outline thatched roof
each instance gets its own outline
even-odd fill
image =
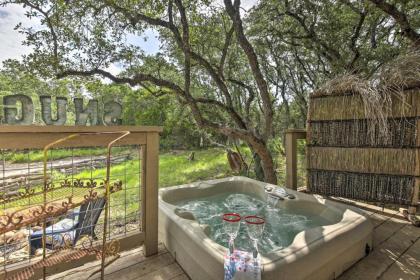
[[[368,80],[356,75],[350,74],[344,74],[332,79],[317,90],[312,93],[310,97],[335,96],[357,94],[364,95],[368,97],[374,95],[383,96],[406,90],[420,88],[420,52],[417,51],[398,57],[380,68],[375,76]]]
[[[334,108],[342,108],[340,114],[345,115],[352,115],[354,119],[369,119],[368,134],[373,137],[375,131],[380,131],[380,137],[386,138],[390,137],[388,119],[394,117],[404,118],[411,115],[412,111],[418,112],[417,96],[414,100],[412,97],[413,90],[420,93],[420,52],[412,52],[396,59],[382,66],[377,75],[368,80],[355,75],[343,75],[331,80],[311,95],[312,100],[310,112],[313,112],[329,114],[332,120],[338,118],[334,114]],[[356,102],[350,103],[349,96],[354,96]],[[319,97],[332,97],[321,100],[318,100]],[[357,104],[357,108],[350,106]],[[310,119],[313,114],[308,114]]]
[[[379,89],[384,90],[406,90],[411,89],[420,88],[420,50],[397,58],[390,63],[383,66],[381,69],[379,76]]]

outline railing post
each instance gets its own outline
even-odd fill
[[[416,145],[417,147],[415,151],[416,155],[416,165],[415,178],[415,182],[412,194],[411,203],[411,204],[408,209],[409,214],[416,215],[419,201],[420,185],[420,120],[417,120],[417,128]]]
[[[286,187],[296,190],[297,188],[297,139],[306,139],[306,130],[302,129],[287,129],[285,135],[285,139],[286,161]]]
[[[159,158],[159,133],[147,133],[147,143],[142,149],[142,172],[143,176],[142,180],[143,188],[143,193],[142,202],[145,206],[141,208],[144,210],[142,223],[143,225],[143,230],[145,234],[144,250],[147,257],[158,253],[158,180]]]

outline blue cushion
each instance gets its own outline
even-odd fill
[[[72,219],[66,218],[46,228],[46,234],[49,235],[57,233],[61,233],[66,232],[73,230],[77,227],[78,223],[77,219]],[[43,232],[44,231],[40,230],[35,232],[31,231],[30,234],[31,238],[42,236]]]

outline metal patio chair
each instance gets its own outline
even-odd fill
[[[87,235],[96,239],[95,231],[95,227],[103,209],[105,204],[105,198],[100,198],[81,205],[79,209],[68,215],[62,220],[46,228],[46,248],[51,249],[64,246],[67,242],[71,242],[72,245],[76,245],[77,241],[83,236]],[[34,254],[37,249],[42,248],[42,238],[43,232],[41,230],[30,233],[29,238],[30,254]]]

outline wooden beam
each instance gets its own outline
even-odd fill
[[[159,133],[163,131],[163,127],[149,126],[33,126],[20,126],[16,125],[12,126],[4,125],[0,125],[0,133],[81,133],[109,131],[129,131],[133,133],[146,132],[157,132]]]
[[[143,150],[142,162],[143,168],[143,193],[144,195],[142,199],[143,204],[145,204],[143,208],[144,212],[143,229],[145,233],[145,253],[147,257],[158,253],[158,179],[159,157],[159,133],[147,133],[147,143]],[[145,162],[148,164],[143,164]]]
[[[0,149],[13,149],[17,150],[30,149],[43,149],[48,144],[72,134],[73,133],[41,133],[37,134],[31,133],[0,133]],[[57,145],[53,148],[70,148],[93,147],[106,147],[108,143],[117,138],[119,134],[89,135],[82,135]],[[133,133],[118,141],[118,145],[140,145],[146,143],[146,133]]]
[[[286,131],[285,141],[286,151],[286,187],[296,190],[297,188],[297,139],[306,139],[306,130],[302,129],[290,129]]]
[[[139,145],[146,144],[146,133],[159,133],[163,129],[155,127],[121,126],[111,126],[107,127],[103,126],[79,127],[81,126],[71,127],[49,126],[36,127],[32,126],[0,126],[0,149],[41,149],[46,145],[59,139],[74,134],[82,134],[55,147],[62,148],[100,146],[107,146],[108,143],[119,136],[116,132],[125,131],[130,131],[130,135],[120,140],[117,145]],[[102,134],[91,134],[89,133],[104,133]]]

